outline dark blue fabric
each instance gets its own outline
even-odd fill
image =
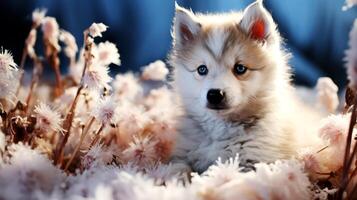
[[[174,0],[61,0],[14,0],[0,2],[0,23],[9,27],[0,31],[0,45],[12,49],[18,61],[21,54],[23,43],[29,29],[31,13],[36,7],[48,8],[48,15],[55,16],[63,28],[73,33],[78,40],[78,45],[82,44],[82,31],[93,22],[103,22],[110,27],[104,38],[114,42],[118,45],[123,65],[119,70],[138,70],[141,66],[157,59],[165,59],[171,45],[170,29],[174,12]],[[344,1],[340,0],[265,0],[264,4],[272,14],[285,40],[287,49],[292,52],[293,56],[290,62],[296,74],[294,79],[298,83],[313,86],[319,76],[330,76],[340,85],[345,84],[345,71],[343,67],[344,50],[347,48],[348,34],[351,28],[353,21],[357,16],[357,11],[356,7],[344,12],[342,8]],[[178,3],[183,6],[201,12],[223,12],[243,9],[253,0],[179,0]]]

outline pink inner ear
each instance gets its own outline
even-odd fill
[[[194,37],[192,33],[189,28],[185,25],[184,24],[180,24],[180,32],[182,36],[182,37],[185,41],[189,41],[194,39]]]
[[[262,40],[265,38],[265,24],[263,20],[259,19],[255,21],[251,27],[250,32],[251,36],[253,39]]]

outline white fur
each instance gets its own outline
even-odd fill
[[[308,114],[310,111],[297,102],[289,82],[290,76],[286,53],[281,49],[280,38],[270,15],[263,7],[260,0],[247,8],[244,13],[238,12],[219,15],[209,15],[195,14],[182,8],[177,8],[174,24],[174,43],[169,63],[174,67],[173,76],[173,86],[179,95],[185,114],[182,118],[179,136],[174,154],[173,160],[185,163],[197,171],[203,171],[219,157],[224,160],[234,156],[239,153],[242,164],[261,161],[271,162],[277,159],[288,158],[295,155],[296,148],[306,141],[307,132],[304,128],[313,126],[316,116]],[[252,20],[256,20],[254,16],[264,17],[269,26],[269,42],[256,41],[250,38],[248,33],[244,33]],[[207,102],[206,97],[208,89],[217,88],[225,91],[229,108],[222,110],[211,110],[206,107]],[[196,24],[195,37],[189,44],[182,44],[181,34],[176,25],[180,23],[191,23],[193,20]],[[232,68],[237,61],[249,67],[247,77],[237,77],[232,72]],[[224,43],[231,33],[230,31],[235,31],[235,42],[228,45],[229,49],[224,51]],[[208,67],[209,73],[205,76],[201,76],[196,72],[196,68],[203,64]],[[301,119],[305,119],[304,126],[301,126]],[[313,137],[308,136],[310,142],[314,141]]]

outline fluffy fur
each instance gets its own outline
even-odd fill
[[[294,90],[290,84],[290,68],[287,63],[288,55],[282,48],[281,39],[271,16],[262,5],[262,1],[257,1],[248,6],[244,11],[210,15],[196,14],[177,5],[173,28],[173,47],[170,56],[170,63],[173,67],[173,87],[178,93],[185,112],[181,122],[180,132],[173,160],[182,163],[185,168],[189,166],[195,171],[203,171],[219,157],[225,160],[239,153],[242,164],[246,166],[258,162],[269,162],[294,156],[298,147],[314,140],[305,138],[310,134],[304,130],[314,131],[313,124],[318,117],[313,114],[298,102],[294,94]],[[217,110],[207,108],[207,91],[214,88],[223,90],[226,95],[226,108]],[[236,75],[231,71],[236,63],[244,64],[248,69],[244,75]],[[206,76],[200,76],[197,72],[197,67],[203,64],[210,70]],[[300,127],[303,119],[304,127]]]

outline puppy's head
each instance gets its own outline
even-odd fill
[[[276,26],[271,16],[263,6],[260,0],[248,6],[243,12],[235,12],[217,15],[209,15],[197,14],[176,5],[176,12],[173,27],[173,48],[170,57],[170,62],[173,67],[173,85],[177,90],[189,113],[204,115],[210,113],[224,115],[241,111],[248,106],[253,106],[263,99],[268,99],[269,94],[274,91],[288,80],[288,70],[284,53],[280,48],[280,36],[276,30]]]

